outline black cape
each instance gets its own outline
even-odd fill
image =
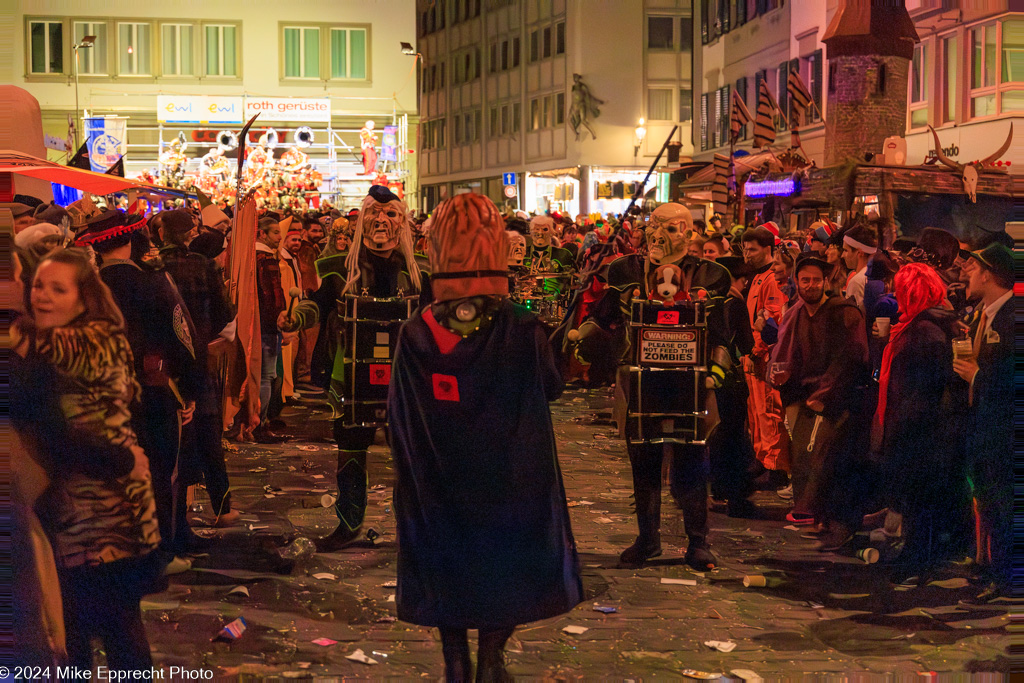
[[[543,328],[537,317],[505,300],[495,314],[491,326],[459,341],[450,354],[442,355],[420,310],[402,327],[393,364],[389,400],[393,456],[396,468],[395,509],[398,526],[398,618],[418,625],[457,628],[505,628],[566,613],[583,599],[578,559],[568,513],[548,403],[559,396],[564,386]]]

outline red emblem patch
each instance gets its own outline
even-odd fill
[[[369,381],[371,385],[389,385],[391,374],[391,364],[371,364],[369,367]]]
[[[675,325],[679,323],[679,311],[659,311],[657,314],[657,324]]]
[[[460,402],[457,378],[455,376],[439,374],[434,373],[432,377],[433,390],[435,399],[439,400]]]

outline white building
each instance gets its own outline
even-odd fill
[[[29,90],[40,102],[45,133],[64,139],[77,109],[82,115],[127,117],[128,176],[154,166],[160,147],[183,133],[189,145],[188,155],[198,158],[212,147],[220,130],[239,130],[244,111],[266,106],[253,131],[276,128],[283,148],[291,144],[295,129],[306,124],[314,130],[314,144],[306,151],[349,205],[365,194],[370,178],[361,175],[359,128],[372,119],[379,132],[386,124],[399,124],[398,159],[387,166],[389,178],[404,181],[408,194],[416,193],[415,167],[405,153],[416,146],[417,99],[414,59],[401,53],[400,41],[414,42],[416,33],[415,0],[296,0],[286,3],[259,0],[207,2],[135,0],[14,0],[12,58],[0,64],[3,81]],[[191,104],[224,111],[235,105],[241,109],[215,124],[204,112],[194,123],[168,123],[167,109],[183,109]],[[92,47],[79,47],[86,36],[96,36]],[[63,160],[64,154],[50,153],[53,160]]]
[[[681,154],[690,155],[691,13],[690,0],[417,0],[419,51],[422,55],[420,180],[423,187],[422,209],[429,210],[443,198],[465,191],[481,192],[499,204],[534,211],[557,210],[571,214],[621,212],[629,204],[634,183],[640,182],[675,124],[680,124],[674,139],[683,143]],[[596,138],[580,124],[578,139],[571,124],[575,73],[599,102],[600,114],[588,121]],[[516,173],[516,197],[507,199],[503,180]],[[645,137],[638,141],[639,119],[644,119]],[[658,178],[653,176],[646,189],[654,188]]]
[[[920,39],[916,48],[908,83],[907,165],[921,164],[935,146],[927,124],[936,128],[946,156],[965,163],[993,153],[1006,138],[1009,119],[1016,119],[1015,142],[1002,158],[1019,168],[1024,162],[1024,13],[1009,11],[1011,0],[979,2],[951,2],[947,0],[904,0]],[[764,78],[781,108],[788,113],[786,85],[789,70],[798,69],[816,104],[800,132],[804,152],[820,166],[824,166],[824,128],[820,115],[829,116],[823,88],[827,80],[827,51],[821,40],[841,0],[701,0],[696,11],[697,36],[702,45],[693,58],[698,75],[694,88],[695,124],[693,135],[696,158],[710,162],[715,152],[728,153],[729,107],[731,90],[739,91],[752,115],[756,115],[759,81]],[[776,149],[790,145],[788,129],[780,118]],[[750,150],[753,125],[749,124],[737,149]]]

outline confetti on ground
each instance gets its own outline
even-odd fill
[[[610,614],[618,612],[618,608],[607,606],[594,606],[592,611],[594,611],[606,614]]]
[[[686,579],[664,578],[664,577],[660,579],[661,584],[674,585],[680,585],[695,586],[697,585],[697,581],[693,579]]]
[[[588,631],[590,628],[581,626],[574,625],[570,625],[563,628],[562,631],[569,634],[576,635],[580,635]]]
[[[338,641],[327,638],[322,637],[311,641],[312,643],[319,646],[326,647],[336,644]]]
[[[324,572],[322,573],[313,574],[313,578],[320,580],[335,580],[338,578],[333,574]]]
[[[736,648],[737,644],[731,641],[724,641],[711,640],[703,642],[709,648],[726,653],[732,652]]]
[[[374,665],[378,664],[377,660],[367,656],[361,649],[358,649],[345,657],[346,659],[369,665]]]

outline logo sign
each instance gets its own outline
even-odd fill
[[[389,384],[391,375],[391,364],[370,364],[369,369],[369,383],[372,385],[385,386]]]
[[[679,323],[679,311],[657,311],[657,324],[676,325]]]
[[[297,122],[320,122],[329,123],[331,119],[331,104],[329,98],[278,98],[274,97],[258,98],[246,97],[245,101],[244,120],[248,120],[252,115],[260,113],[258,122],[280,121]]]
[[[67,140],[56,137],[48,134],[44,134],[44,146],[45,148],[61,152],[66,152],[68,148]]]
[[[124,155],[126,148],[127,119],[122,117],[97,117],[85,119],[86,142],[89,155],[90,166],[93,171],[102,173],[108,170]]]
[[[669,330],[645,328],[641,330],[640,349],[640,362],[645,364],[675,366],[688,365],[695,365],[697,361],[697,333],[692,330]]]
[[[517,184],[517,174],[514,172],[507,172],[502,174],[502,179],[503,185],[508,186],[513,186]],[[506,195],[509,196],[515,196],[513,195]]]
[[[504,187],[504,196],[510,199],[516,197],[517,193],[517,189],[515,185],[508,185]]]
[[[159,122],[166,123],[214,124],[239,124],[243,122],[243,97],[181,96],[158,95],[157,100],[157,117]]]
[[[397,157],[396,151],[397,147],[397,135],[398,127],[394,125],[386,125],[383,129],[381,159],[386,161],[397,162]]]

